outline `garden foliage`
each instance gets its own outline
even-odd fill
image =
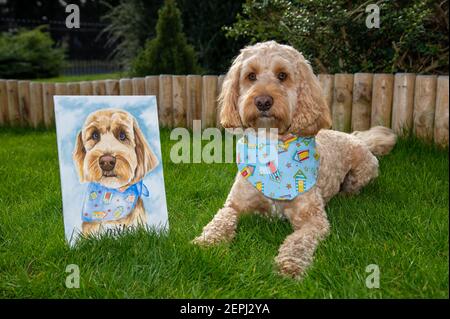
[[[0,78],[14,79],[23,79],[44,78],[57,76],[60,72],[64,64],[64,49],[61,47],[56,47],[54,42],[43,26],[30,30],[21,30],[16,33],[4,33],[0,34]]]
[[[294,1],[280,0],[246,0],[242,13],[238,14],[236,23],[226,28],[228,37],[245,39],[252,43],[271,39],[292,45],[302,52],[313,64],[317,72],[335,73],[340,72],[404,72],[448,74],[448,1],[422,0],[400,1],[376,1],[380,9],[380,28],[367,29],[366,22],[367,15],[366,6],[372,2],[361,0],[356,1],[346,0],[298,0]]]
[[[163,3],[162,0],[147,1],[141,0],[122,0],[117,4],[114,5],[105,0],[101,2],[108,7],[107,13],[102,16],[102,21],[108,24],[102,33],[108,37],[107,46],[111,48],[110,56],[114,58],[124,69],[129,69],[132,61],[144,46],[147,40],[156,36],[155,28],[158,17],[156,13]]]
[[[174,0],[165,0],[165,4],[158,12],[159,17],[156,27],[156,37],[146,42],[145,47],[137,56],[132,64],[131,73],[135,76],[143,76],[151,74],[184,74],[195,73],[198,69],[196,61],[194,48],[188,44],[186,37],[182,31],[181,14]]]
[[[225,37],[223,26],[232,24],[235,20],[236,14],[241,10],[244,0],[231,0],[227,1],[219,0],[198,1],[186,0],[176,0],[177,5],[181,12],[183,30],[189,43],[194,47],[198,62],[202,67],[201,73],[217,74],[226,72],[232,59],[246,42]],[[103,33],[108,37],[108,44],[111,48],[111,56],[127,70],[131,67],[132,62],[141,49],[145,46],[146,41],[156,36],[157,11],[163,4],[162,0],[149,1],[143,0],[121,0],[117,5],[110,4],[108,0],[101,1],[109,8],[102,20],[108,24]]]

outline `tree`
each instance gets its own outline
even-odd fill
[[[244,0],[204,0],[200,1],[184,0],[175,0],[181,12],[183,31],[186,35],[188,42],[194,46],[198,63],[201,67],[202,73],[217,74],[226,72],[233,57],[238,54],[240,48],[245,44],[245,40],[236,40],[225,36],[224,25],[230,25],[235,22],[236,15],[241,9]],[[158,9],[163,5],[163,0],[114,0],[119,2],[118,6],[114,4],[108,5],[109,10],[103,17],[103,21],[109,23],[103,33],[108,39],[108,43],[112,46],[111,54],[125,69],[129,70],[132,62],[140,50],[144,47],[147,40],[155,37],[156,24],[158,16]],[[112,0],[102,0],[102,3],[111,2]]]
[[[141,0],[120,0],[120,4],[116,5],[109,3],[111,0],[103,0],[102,3],[108,9],[107,13],[102,16],[101,21],[108,23],[107,27],[102,31],[102,35],[106,35],[107,39],[107,47],[112,48],[110,56],[114,58],[125,69],[129,69],[133,60],[141,49],[143,48],[147,40],[155,36],[155,28],[157,20],[157,11],[161,6],[163,2],[162,0],[145,1]]]
[[[138,76],[142,76],[150,74],[183,74],[194,73],[198,70],[193,47],[187,43],[187,39],[182,30],[181,14],[174,0],[165,0],[163,7],[158,11],[158,21],[156,27],[156,37],[146,43],[145,48],[141,51],[133,62],[131,71],[132,75]]]
[[[242,9],[243,0],[209,0],[203,1],[181,0],[176,0],[182,13],[184,31],[187,36],[188,40],[195,48],[198,60],[204,71],[210,74],[216,74],[225,73],[228,69],[233,58],[238,54],[240,49],[245,45],[245,41],[227,38],[223,29],[223,25],[229,25],[235,22],[236,14]]]

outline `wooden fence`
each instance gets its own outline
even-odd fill
[[[449,98],[449,76],[418,75],[405,73],[391,74],[380,74],[358,73],[356,74],[320,74],[319,79],[332,114],[334,129],[347,132],[355,130],[365,130],[375,125],[381,125],[393,128],[399,135],[411,132],[423,140],[432,141],[441,146],[448,146]],[[0,126],[8,125],[13,126],[50,127],[54,126],[53,95],[157,95],[159,120],[162,127],[192,127],[192,120],[202,120],[202,127],[219,126],[217,106],[217,97],[225,76],[201,75],[174,76],[170,75],[160,75],[141,78],[64,83],[45,83],[11,80],[0,80]]]

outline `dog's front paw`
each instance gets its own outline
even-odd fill
[[[202,232],[202,234],[191,241],[191,243],[201,246],[210,246],[226,241],[225,238],[222,237],[217,234],[213,233],[214,234]]]
[[[196,245],[203,246],[209,246],[213,244],[214,244],[214,242],[210,240],[205,236],[202,234],[191,241],[191,243]]]
[[[233,236],[231,235],[225,234],[218,232],[203,232],[202,234],[191,241],[191,243],[201,246],[210,246],[222,243],[226,243],[232,240]]]
[[[283,276],[299,280],[303,278],[306,270],[306,266],[299,260],[296,259],[296,258],[284,256],[278,256],[275,258],[275,262],[277,266],[279,274]]]

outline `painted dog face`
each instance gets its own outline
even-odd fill
[[[103,109],[91,113],[87,118],[81,130],[77,136],[73,157],[79,176],[81,182],[96,182],[110,188],[119,188],[136,183],[144,177],[151,170],[158,165],[158,160],[150,148],[136,121],[131,114],[122,110],[114,109]]]

